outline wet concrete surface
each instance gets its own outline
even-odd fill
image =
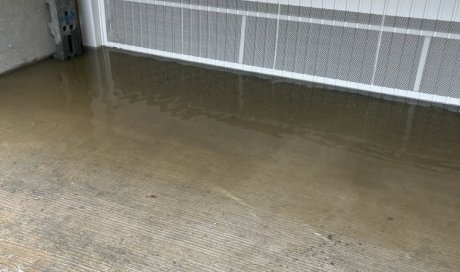
[[[106,50],[88,51],[84,57],[67,62],[48,60],[0,77],[0,271],[460,271],[460,114],[440,108],[424,107],[320,88],[201,68]]]

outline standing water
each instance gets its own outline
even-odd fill
[[[312,270],[363,271],[460,271],[460,114],[455,111],[386,100],[358,94],[222,71],[101,49],[88,52],[84,57],[66,62],[48,60],[0,77],[0,270],[20,268],[25,271],[83,270],[222,271],[308,271]]]

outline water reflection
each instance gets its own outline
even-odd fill
[[[404,270],[451,270],[458,265],[458,227],[460,182],[459,114],[439,108],[429,108],[320,88],[189,66],[106,50],[88,51],[84,57],[65,62],[50,60],[25,68],[0,78],[0,192],[5,200],[0,216],[6,219],[8,236],[16,248],[20,245],[56,256],[74,256],[76,252],[106,252],[130,260],[142,260],[146,255],[159,257],[151,263],[172,262],[172,258],[227,262],[229,256],[253,256],[257,250],[264,253],[261,263],[268,263],[279,256],[293,261],[286,270],[305,271],[305,263],[297,260],[311,260],[319,265],[330,257],[337,261],[337,269],[352,270],[356,263],[363,264],[371,257],[382,263],[381,270],[389,270],[397,266]],[[112,243],[121,236],[127,238],[124,243]],[[210,245],[214,245],[211,256],[206,256]],[[124,267],[132,263],[120,262],[116,267]],[[75,256],[75,263],[81,263],[81,256]],[[170,254],[157,254],[171,248]],[[114,245],[112,251],[107,251],[107,245]],[[164,241],[157,247],[151,247],[159,241]]]
[[[95,135],[111,133],[114,121],[135,105],[136,111],[142,112],[144,120],[137,120],[141,122],[149,122],[149,116],[154,108],[181,120],[189,120],[201,117],[209,118],[228,125],[270,135],[274,137],[295,136],[324,145],[357,153],[367,156],[442,172],[460,173],[460,115],[452,110],[436,107],[430,107],[386,100],[360,94],[331,90],[315,85],[307,85],[261,78],[256,76],[220,71],[140,56],[135,56],[113,50],[103,49],[96,51],[91,51],[83,58],[77,61],[78,69],[85,69],[92,98],[91,107],[93,114],[92,123]],[[65,69],[62,73],[63,85],[73,85],[67,78],[77,79],[71,68],[67,75]]]

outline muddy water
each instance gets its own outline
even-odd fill
[[[417,270],[424,271],[458,271],[460,267],[460,114],[449,110],[397,102],[346,92],[203,68],[107,50],[90,51],[82,58],[67,62],[49,60],[0,77],[0,269],[22,267],[41,270],[78,269],[117,270],[154,268],[158,271],[232,271],[303,271],[314,270],[363,271]]]

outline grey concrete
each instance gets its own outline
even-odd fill
[[[241,271],[267,272],[350,271],[420,271],[439,272],[460,271],[460,114],[439,109],[408,105],[341,92],[336,92],[205,69],[100,50],[66,62],[51,59],[0,77],[0,272],[35,271]]]
[[[53,39],[49,32],[48,26],[49,14],[44,0],[0,0],[0,74],[24,65],[50,56],[54,50],[54,44]]]

